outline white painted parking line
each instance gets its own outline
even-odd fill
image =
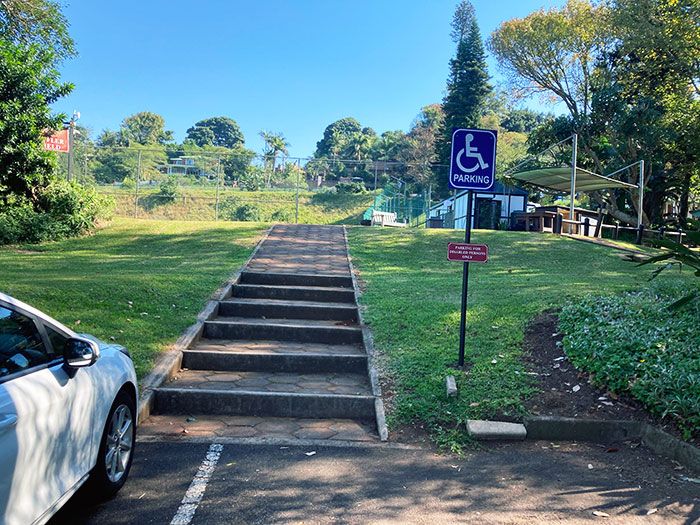
[[[207,485],[218,462],[223,448],[222,444],[211,444],[205,457],[181,502],[181,504],[169,525],[189,525],[194,517],[196,510],[202,499]]]

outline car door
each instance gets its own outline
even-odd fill
[[[0,482],[0,502],[5,504],[0,520],[8,525],[32,523],[41,517],[78,483],[89,470],[94,457],[91,428],[93,421],[92,386],[89,375],[84,369],[69,373],[63,366],[61,353],[55,350],[49,337],[50,329],[34,316],[17,308],[0,305],[0,420],[6,420],[5,432],[0,437],[1,442],[9,447],[2,450],[4,481]],[[59,332],[51,328],[56,346],[60,344]]]
[[[4,523],[4,511],[8,508],[8,504],[13,476],[15,468],[18,451],[18,446],[15,432],[17,417],[12,401],[4,385],[0,382],[0,524]]]

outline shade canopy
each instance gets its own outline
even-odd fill
[[[543,168],[514,173],[509,175],[511,178],[543,188],[553,190],[559,192],[569,192],[572,182],[572,169],[569,167],[553,167],[551,168]],[[605,189],[622,188],[637,188],[637,185],[631,184],[600,175],[581,168],[577,167],[575,185],[576,191],[592,191]]]

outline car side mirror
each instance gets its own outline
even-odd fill
[[[99,345],[95,342],[91,340],[82,338],[70,338],[66,343],[64,350],[64,364],[71,368],[78,368],[92,366],[99,356]]]

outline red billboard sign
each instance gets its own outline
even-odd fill
[[[67,129],[56,132],[56,133],[46,136],[44,142],[44,149],[50,151],[65,152],[69,152],[70,147],[69,138],[69,133]]]
[[[459,262],[487,262],[488,258],[488,246],[481,244],[453,243],[448,243],[448,260]]]

